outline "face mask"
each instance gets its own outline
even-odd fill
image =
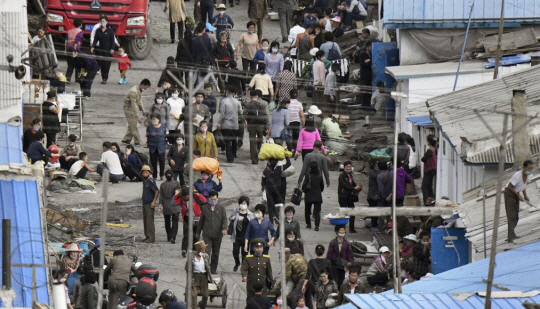
[[[172,96],[172,98],[176,98],[174,99],[178,98],[179,95],[175,93],[173,93]]]
[[[262,214],[260,213],[256,213],[255,215],[257,219],[258,219],[262,218]]]
[[[428,243],[429,242],[421,241],[419,242],[424,245]]]
[[[261,48],[265,51],[267,51],[269,47],[268,46],[264,46]]]
[[[239,208],[242,210],[246,210],[248,208],[247,204],[239,204]]]
[[[162,104],[163,103],[163,99],[156,99],[156,103],[158,104]]]
[[[76,143],[71,142],[68,143],[69,146],[72,146]]]
[[[255,32],[252,30],[248,30],[248,31],[249,34],[253,34]]]
[[[39,126],[35,126],[33,127],[34,131],[39,131],[40,129],[40,127]]]
[[[209,204],[213,206],[214,206],[218,203],[216,202],[211,202],[210,200]]]
[[[338,233],[338,236],[343,237],[345,237],[346,234],[344,233]]]
[[[262,255],[262,251],[255,250],[254,254],[257,256],[261,256]]]
[[[530,171],[526,171],[525,174],[529,176],[530,175],[532,175],[532,172]]]
[[[210,177],[207,175],[202,175],[202,177],[200,177],[204,180],[206,180]]]
[[[125,151],[126,155],[130,155],[131,154],[131,150],[128,149]]]
[[[107,26],[107,22],[103,23],[101,23],[101,27],[105,28]]]
[[[225,11],[226,10],[223,10],[219,12],[220,15],[224,15]]]
[[[292,214],[291,216],[287,215],[286,218],[288,219],[292,219],[293,218]]]
[[[200,102],[201,104],[203,100],[201,99],[196,99],[196,103],[200,104]]]
[[[159,120],[157,119],[153,119],[152,122],[153,125],[158,125],[159,124]]]
[[[351,172],[352,174],[352,169],[345,169],[345,172],[350,174]]]
[[[277,305],[282,305],[282,301],[283,300],[279,299],[276,301]]]
[[[184,143],[184,141],[182,140],[178,140],[175,142],[179,145],[183,145]]]
[[[292,241],[296,240],[295,239],[294,235],[293,237],[287,237],[288,240],[292,242]]]
[[[278,49],[276,48],[272,48],[272,53],[277,53],[278,51]]]
[[[201,127],[200,129],[202,133],[203,133],[207,132],[207,128],[205,127]]]

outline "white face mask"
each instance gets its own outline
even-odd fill
[[[207,127],[201,127],[200,130],[202,133],[206,133],[207,131]]]
[[[338,233],[338,236],[343,237],[345,237],[346,234],[344,233]]]
[[[294,235],[293,237],[288,237],[286,238],[290,241],[294,241],[295,239]]]
[[[218,13],[221,15],[224,15],[225,11],[226,10],[222,10]]]
[[[162,104],[163,103],[163,99],[156,99],[157,104]]]
[[[101,26],[101,27],[105,28],[107,26],[107,22],[105,22],[103,23],[102,21]]]
[[[172,96],[172,98],[176,99],[176,97],[177,99],[179,95],[175,93],[173,93]]]
[[[261,48],[265,51],[268,50],[269,47],[268,46],[264,46]]]
[[[125,155],[130,155],[131,154],[131,150],[130,149],[126,149],[125,153],[127,154]]]
[[[153,119],[152,122],[153,125],[158,125],[159,124],[159,120],[157,119]]]
[[[272,53],[277,53],[278,51],[278,49],[276,48],[272,48]]]
[[[248,208],[247,204],[239,204],[239,208],[242,210],[246,210]]]
[[[175,142],[179,145],[183,145],[184,143],[184,141],[182,140],[178,140]]]
[[[262,214],[259,212],[258,211],[255,215],[257,219],[258,219],[262,218]]]

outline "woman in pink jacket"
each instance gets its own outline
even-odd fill
[[[296,149],[295,160],[298,158],[300,151],[302,155],[302,160],[304,160],[305,156],[309,153],[313,151],[314,147],[313,146],[315,141],[321,139],[319,132],[315,127],[315,124],[313,118],[306,119],[305,127],[301,129],[298,140]],[[321,151],[325,152],[324,145]]]

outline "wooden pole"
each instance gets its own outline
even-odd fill
[[[193,227],[194,223],[193,200],[193,185],[194,181],[193,160],[193,144],[194,136],[192,120],[193,118],[193,104],[190,100],[193,98],[194,92],[193,86],[194,76],[193,71],[189,71],[189,89],[187,103],[188,109],[188,136],[186,136],[189,146],[189,174],[188,178],[189,192],[188,208],[187,212],[189,216],[188,221],[188,237],[187,260],[187,267],[186,300],[187,308],[192,308],[192,289],[191,289],[193,274],[193,265],[192,261],[193,257]]]
[[[397,176],[398,136],[400,129],[400,102],[401,98],[397,96],[396,100],[395,115],[394,145],[393,154],[393,167],[392,208],[391,206],[392,214],[392,233],[393,255],[393,267],[394,289],[394,293],[401,294],[401,279],[399,267],[400,265],[400,261],[397,226],[396,197],[396,188]]]
[[[280,223],[279,228],[280,238],[281,250],[280,254],[281,278],[281,290],[282,304],[282,308],[287,308],[287,293],[291,293],[293,291],[287,291],[286,282],[286,272],[285,249],[285,242],[287,235],[285,235],[285,221],[286,223],[285,216],[284,206],[282,203],[280,207]]]
[[[490,255],[489,268],[486,293],[485,309],[491,309],[491,296],[496,259],[496,252],[498,232],[500,211],[500,207],[502,191],[502,185],[507,145],[506,145],[508,129],[508,115],[505,114],[503,124],[502,141],[500,147],[498,171],[497,185],[495,206],[491,250]]]
[[[501,55],[501,45],[502,37],[504,29],[504,0],[501,0],[501,9],[499,25],[499,31],[498,35],[497,48],[495,61],[493,79],[497,79],[499,66]]]
[[[105,254],[106,233],[106,229],[108,206],[108,195],[109,177],[110,177],[108,169],[104,169],[102,177],[103,189],[102,196],[103,198],[102,203],[101,220],[100,233],[101,247],[99,251],[99,278],[98,285],[99,283],[98,300],[98,304],[102,304],[103,300],[104,274]]]

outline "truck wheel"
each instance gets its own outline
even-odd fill
[[[146,31],[146,35],[141,37],[135,37],[129,40],[129,45],[130,55],[133,59],[138,60],[142,60],[146,59],[149,55],[152,49],[153,45],[153,36],[149,26],[147,26]]]

